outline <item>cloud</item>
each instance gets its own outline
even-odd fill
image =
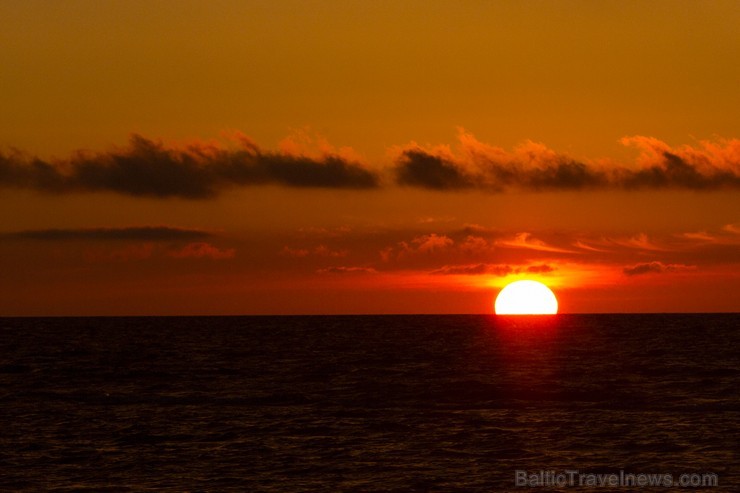
[[[602,248],[598,248],[588,244],[581,240],[576,240],[573,244],[575,247],[592,252],[607,253],[610,251]]]
[[[479,236],[472,235],[468,235],[459,245],[460,250],[466,253],[473,254],[478,254],[482,253],[489,252],[495,248],[487,240]]]
[[[514,238],[508,239],[497,240],[495,244],[501,246],[512,248],[526,249],[545,252],[560,253],[577,253],[573,251],[553,246],[547,244],[543,241],[533,237],[530,233],[525,232],[517,234]]]
[[[145,243],[138,243],[130,244],[122,248],[116,248],[111,250],[96,248],[86,248],[84,252],[84,258],[89,262],[108,262],[112,260],[120,262],[137,261],[146,260],[152,258],[157,252],[157,247],[152,243],[149,242]]]
[[[340,266],[338,267],[330,267],[324,268],[317,270],[317,273],[322,274],[377,274],[378,272],[376,269],[368,267],[350,267]]]
[[[307,248],[292,248],[288,246],[284,246],[280,253],[281,255],[291,257],[302,258],[311,255],[322,257],[346,257],[350,253],[346,250],[334,250],[322,244],[311,249]]]
[[[679,236],[689,240],[692,240],[702,242],[716,242],[717,238],[713,235],[709,234],[705,231],[700,231],[696,232],[686,232],[679,235]]]
[[[323,245],[319,245],[313,249],[313,253],[318,256],[329,257],[346,257],[350,253],[346,250],[334,250],[322,244]]]
[[[526,141],[511,152],[479,142],[473,135],[460,129],[457,154],[443,146],[424,148],[415,143],[397,151],[395,162],[396,182],[401,185],[437,190],[457,190],[473,188],[494,192],[500,192],[512,189],[532,191],[607,189],[676,189],[709,190],[740,188],[740,140],[701,141],[697,146],[671,147],[657,139],[639,136],[622,138],[620,143],[639,149],[636,166],[627,166],[594,161],[580,161],[554,151],[539,143]]]
[[[443,250],[454,244],[454,241],[450,238],[444,235],[438,235],[433,233],[428,235],[423,235],[415,238],[411,241],[416,245],[416,250],[425,253]]]
[[[437,216],[439,217],[432,216],[428,216],[420,217],[417,221],[418,224],[428,225],[438,223],[450,223],[456,220],[455,216],[445,215],[443,216]]]
[[[454,265],[446,265],[431,272],[434,275],[490,275],[502,277],[512,274],[530,273],[533,274],[544,274],[552,272],[557,269],[547,264],[532,265],[525,267],[515,267],[505,264],[499,264],[477,263],[478,264]]]
[[[740,139],[719,140],[719,142],[701,141],[699,147],[685,146],[673,149],[665,143],[653,137],[633,136],[623,138],[619,141],[625,145],[635,147],[640,151],[637,161],[641,168],[634,170],[617,169],[615,175],[626,188],[678,188],[704,190],[740,187]]]
[[[168,256],[179,259],[192,258],[207,258],[216,260],[229,259],[235,257],[235,249],[232,248],[220,249],[208,243],[203,242],[189,243],[180,249],[169,252]]]
[[[453,246],[455,242],[453,239],[443,234],[430,233],[418,236],[409,241],[399,241],[395,247],[391,246],[383,248],[379,253],[383,261],[388,261],[394,257],[401,258],[408,255],[441,253]]]
[[[440,156],[431,154],[421,149],[409,149],[404,151],[399,159],[395,170],[397,183],[404,185],[437,190],[452,190],[476,187],[475,177],[468,175],[461,166]]]
[[[137,197],[196,199],[212,198],[231,188],[266,185],[300,188],[359,189],[379,189],[384,176],[360,164],[362,158],[349,148],[334,148],[321,138],[315,139],[300,133],[282,140],[278,151],[264,151],[241,133],[233,135],[227,144],[201,143],[175,147],[137,135],[131,137],[128,146],[104,152],[77,151],[64,159],[46,160],[17,151],[0,152],[0,188],[29,189],[49,193],[110,192]],[[422,146],[416,143],[392,148],[393,164],[388,171],[397,185],[440,191],[482,190],[489,192],[522,191],[678,189],[701,190],[740,189],[740,139],[720,139],[675,148],[653,137],[635,136],[621,138],[621,144],[637,149],[638,153],[634,163],[621,164],[600,160],[576,159],[536,142],[526,141],[510,151],[480,142],[470,133],[460,129],[456,149],[445,146]]]
[[[235,148],[224,148],[213,145],[194,144],[183,148],[167,148],[163,144],[133,134],[127,148],[101,153],[76,152],[66,160],[51,162],[17,153],[0,154],[0,187],[30,189],[51,193],[96,192],[111,192],[140,197],[199,199],[214,197],[226,189],[239,186],[262,185],[269,184],[302,188],[330,188],[367,189],[379,187],[379,177],[355,162],[335,154],[327,154],[317,157],[281,152],[265,152],[241,135]]]
[[[297,231],[301,237],[335,238],[339,237],[346,236],[352,232],[352,228],[346,226],[342,226],[334,228],[310,227],[300,227]]]
[[[121,240],[144,241],[169,241],[202,239],[214,236],[210,231],[162,226],[145,226],[143,227],[103,228],[53,229],[28,230],[1,234],[0,238],[19,239],[29,239],[45,241],[68,240]]]
[[[475,188],[498,192],[511,188],[520,188],[532,190],[565,189],[579,189],[603,186],[607,179],[605,173],[550,150],[543,145],[528,141],[509,153],[500,148],[489,146],[478,141],[470,134],[461,129],[458,135],[460,152],[456,155],[444,147],[425,149],[414,143],[402,150],[396,160],[396,176],[398,184],[438,190],[456,190],[468,188]]]
[[[667,264],[657,261],[646,263],[641,263],[631,266],[624,267],[623,270],[624,274],[631,276],[649,274],[659,274],[695,270],[697,266],[692,266],[681,264]]]
[[[377,241],[366,238],[356,241],[373,242],[373,251],[388,268],[415,269],[429,272],[448,266],[463,266],[461,270],[482,269],[481,265],[506,264],[517,266],[536,264],[542,264],[583,253],[572,248],[572,237],[569,233],[553,232],[545,232],[542,239],[533,237],[530,233],[512,233],[508,231],[465,226],[423,234],[416,234],[406,239],[398,238],[402,234],[409,234],[401,230],[389,237],[385,237],[387,242],[381,243],[382,237]],[[353,254],[361,255],[364,247],[360,246],[356,250],[352,248]],[[534,268],[530,273],[537,273]],[[468,234],[473,231],[479,234]]]
[[[623,239],[615,239],[611,241],[614,243],[626,247],[644,250],[659,251],[667,250],[665,247],[657,245],[644,233],[640,233],[629,238]]]
[[[531,273],[537,273],[541,274],[553,272],[555,268],[547,264],[542,264],[538,265],[532,265],[526,268],[526,272]]]
[[[307,249],[299,248],[292,248],[288,246],[284,246],[280,253],[280,254],[284,256],[295,257],[300,258],[308,256],[311,252]]]
[[[462,233],[469,235],[475,235],[479,236],[483,235],[488,236],[500,236],[504,233],[497,229],[491,228],[476,224],[465,224],[462,229]]]
[[[502,277],[514,272],[514,269],[508,265],[477,263],[479,264],[459,265],[446,265],[431,272],[431,274],[438,275],[493,275]]]

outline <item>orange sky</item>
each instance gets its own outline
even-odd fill
[[[0,3],[5,26],[0,43],[3,89],[0,94],[0,315],[358,313],[487,313],[499,288],[514,279],[533,278],[552,286],[564,312],[740,311],[740,91],[740,7],[737,2],[246,2],[30,1]]]

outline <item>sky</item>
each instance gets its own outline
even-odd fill
[[[740,312],[740,58],[740,3],[733,1],[402,1],[115,1],[0,1],[0,67],[0,315],[200,315],[416,313],[491,313],[497,291],[516,279],[537,279],[554,289],[562,312]]]

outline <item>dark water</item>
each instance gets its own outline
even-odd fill
[[[740,315],[561,315],[543,319],[465,316],[0,319],[0,491],[224,491],[273,492],[396,491],[401,492],[556,491],[638,491],[642,488],[515,487],[515,472],[577,470],[581,473],[650,473],[654,474],[715,473],[720,485],[708,491],[740,491]]]

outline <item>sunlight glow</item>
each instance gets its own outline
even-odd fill
[[[521,280],[509,284],[500,291],[495,301],[495,313],[498,315],[515,315],[556,314],[558,310],[558,302],[553,292],[545,285],[537,281],[527,280]]]

